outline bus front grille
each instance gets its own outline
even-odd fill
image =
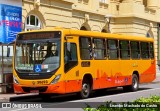
[[[17,71],[16,72],[19,78],[22,79],[29,80],[42,79],[48,79],[52,77],[55,73],[57,70],[57,69],[52,72],[40,73],[28,73],[30,72],[26,73],[28,72],[21,73]]]
[[[48,79],[52,77],[54,75],[52,74],[40,75],[36,75],[30,76],[32,75],[25,74],[21,75],[23,74],[18,74],[19,78],[22,79],[32,80],[37,79]]]

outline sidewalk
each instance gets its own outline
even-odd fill
[[[156,73],[156,78],[153,82],[153,83],[160,82],[160,73]]]
[[[28,97],[32,98],[32,96],[37,96],[39,94],[34,93],[36,94],[31,93],[27,94],[22,94],[16,95],[18,94],[9,93],[11,94],[0,94],[0,102],[10,102],[10,98],[12,97],[17,98],[15,97],[25,98],[23,97]]]
[[[11,97],[24,97],[31,96],[29,97],[34,96],[39,94],[31,94],[33,93],[27,94],[19,94],[21,95],[14,94],[10,93],[12,94],[0,94],[0,102],[9,102]],[[157,73],[156,78],[152,83],[156,83],[160,82],[160,73]]]
[[[9,102],[10,97],[13,97],[17,95],[15,94],[11,94],[13,93],[9,94],[0,94],[0,102]]]

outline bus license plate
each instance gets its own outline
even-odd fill
[[[30,93],[39,93],[39,90],[31,90]]]

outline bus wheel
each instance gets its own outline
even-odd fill
[[[82,84],[82,89],[80,93],[81,98],[84,99],[89,97],[91,91],[91,87],[89,83],[89,82],[84,80]]]
[[[139,86],[139,80],[137,75],[135,74],[133,74],[132,79],[132,84],[129,86],[124,86],[123,89],[125,91],[132,91],[133,92],[138,90]]]
[[[132,83],[131,88],[130,86],[131,91],[137,91],[139,87],[139,80],[136,74],[133,74],[132,79]]]

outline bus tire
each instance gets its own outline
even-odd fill
[[[82,88],[80,92],[80,97],[83,99],[88,98],[90,95],[91,91],[91,87],[90,83],[86,80],[85,79],[82,83]]]
[[[135,74],[133,74],[132,79],[132,84],[129,86],[124,86],[123,89],[125,91],[132,91],[133,92],[138,90],[139,86],[139,80],[137,75]]]
[[[130,87],[131,91],[133,91],[133,92],[138,90],[139,86],[139,80],[137,75],[135,74],[133,74],[132,79],[132,85]]]

